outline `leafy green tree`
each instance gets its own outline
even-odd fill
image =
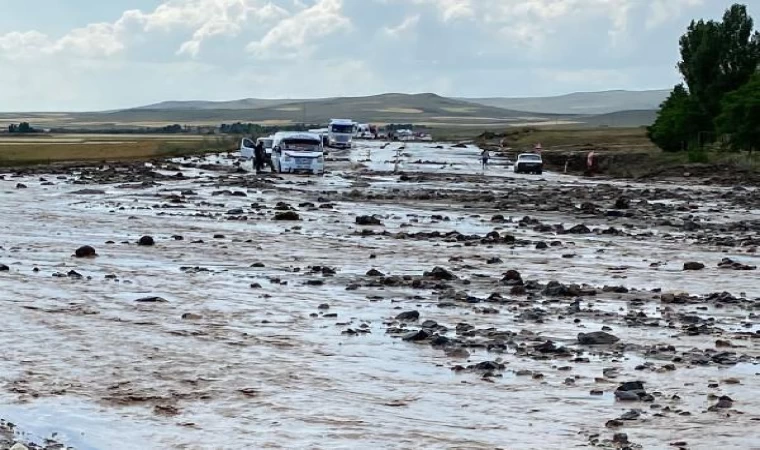
[[[692,21],[686,33],[680,39],[681,60],[677,65],[686,83],[690,95],[694,96],[702,110],[710,117],[715,118],[720,114],[721,102],[724,95],[739,88],[749,80],[760,64],[760,33],[753,31],[753,19],[749,16],[745,5],[735,4],[726,11],[721,22],[701,20],[697,22]]]
[[[751,152],[760,149],[760,73],[755,73],[749,82],[724,97],[722,103],[722,113],[716,120],[716,127],[719,133],[727,136],[732,148],[739,150],[747,150]]]
[[[674,152],[687,149],[689,145],[693,143],[698,139],[700,131],[711,126],[709,118],[702,111],[695,100],[685,88],[682,83],[675,86],[672,92],[661,106],[654,124],[648,128],[649,139],[664,151]]]

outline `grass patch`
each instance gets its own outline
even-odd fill
[[[61,162],[108,161],[139,160],[202,154],[232,150],[237,141],[230,138],[211,138],[200,136],[137,136],[91,135],[76,137],[47,135],[43,137],[37,136],[28,140],[16,137],[0,138],[0,166],[12,166],[55,163]]]

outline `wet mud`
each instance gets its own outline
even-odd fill
[[[0,449],[16,444],[63,445],[82,450],[116,448],[238,449],[243,448],[460,448],[475,449],[619,448],[760,449],[760,283],[757,248],[760,244],[760,198],[753,187],[704,185],[697,179],[638,183],[545,172],[543,176],[517,175],[498,157],[483,173],[476,148],[453,148],[447,145],[358,143],[352,151],[331,153],[326,176],[254,175],[232,155],[101,166],[30,169],[5,173],[0,180],[0,287],[4,300],[0,381],[0,417],[17,425],[0,440]]]

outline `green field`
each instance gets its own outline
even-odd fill
[[[235,140],[228,138],[210,138],[198,135],[102,135],[98,134],[86,135],[53,135],[49,134],[21,136],[8,135],[0,137],[0,166],[13,166],[29,164],[41,164],[61,162],[138,160],[230,150],[235,146]]]

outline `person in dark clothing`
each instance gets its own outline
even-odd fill
[[[259,141],[256,145],[254,149],[254,164],[256,173],[261,173],[265,163],[266,153],[264,147],[263,142]]]

